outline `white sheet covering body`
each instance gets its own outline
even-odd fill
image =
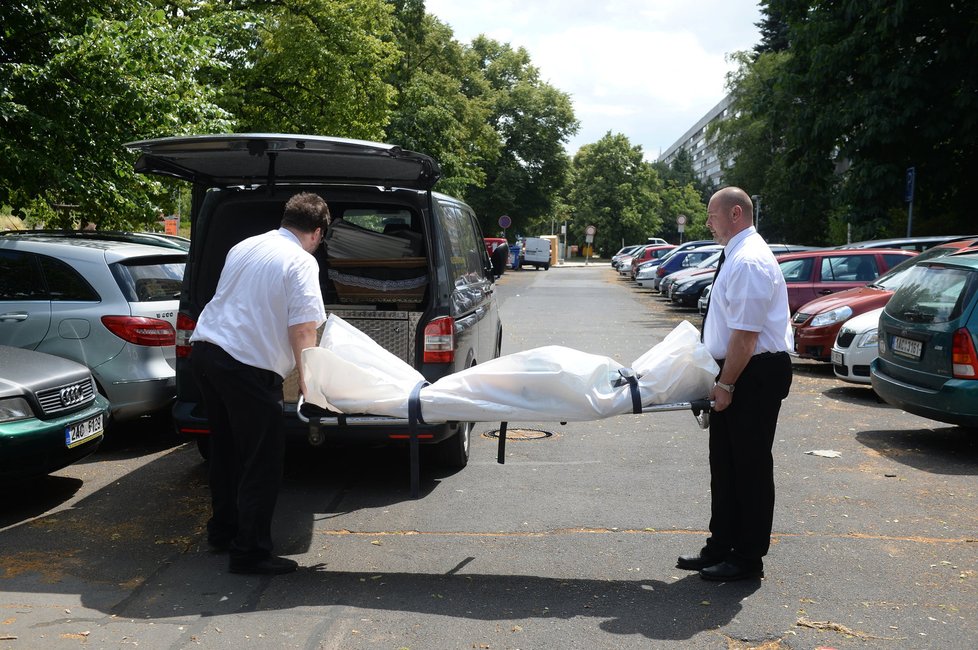
[[[560,346],[548,346],[502,356],[445,377],[420,390],[421,415],[426,423],[458,421],[588,421],[634,412],[630,389],[617,372],[624,367],[612,359]],[[308,402],[335,412],[407,418],[410,394],[424,376],[336,315],[329,315],[319,347],[303,350],[302,359]],[[642,406],[683,402],[706,398],[720,369],[700,342],[698,330],[685,320],[658,344],[646,352],[629,367],[637,374]]]

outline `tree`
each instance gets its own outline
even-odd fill
[[[541,80],[525,49],[516,49],[481,36],[474,40],[467,52],[488,83],[487,88],[475,83],[470,86],[471,97],[484,100],[490,111],[490,122],[500,141],[499,157],[474,161],[485,174],[485,186],[470,189],[464,196],[480,216],[484,230],[492,229],[499,216],[506,214],[512,218],[514,231],[521,232],[532,218],[553,213],[560,193],[564,186],[570,163],[563,146],[579,127],[569,96]]]
[[[243,12],[253,19],[246,24],[246,34],[233,34],[235,47],[222,51],[231,72],[225,82],[223,105],[235,115],[240,131],[302,133],[319,134],[373,140],[383,139],[396,93],[387,79],[401,57],[394,36],[393,6],[383,0],[249,0],[229,10],[218,5],[214,11],[221,15],[231,15]]]
[[[582,146],[573,159],[573,179],[568,195],[568,207],[572,214],[574,232],[569,234],[583,243],[584,226],[594,224],[597,228],[594,248],[605,251],[616,250],[623,244],[644,242],[647,237],[658,235],[662,226],[660,193],[662,189],[662,183],[652,164],[644,161],[641,147],[631,145],[625,135],[608,133],[596,143]]]
[[[439,162],[443,174],[435,188],[450,195],[464,197],[470,188],[483,186],[485,182],[485,165],[477,165],[476,161],[492,161],[498,157],[501,141],[490,123],[491,108],[485,99],[488,87],[483,75],[459,43],[453,40],[451,29],[430,15],[419,14],[411,2],[394,14],[398,21],[398,41],[404,56],[391,77],[391,83],[397,91],[397,99],[386,133],[386,141],[434,156]]]
[[[208,22],[171,22],[165,12],[138,0],[67,3],[51,0],[15,4],[5,10],[0,47],[0,62],[4,75],[0,87],[0,199],[22,214],[47,215],[52,226],[73,227],[76,219],[92,220],[101,226],[137,227],[155,220],[165,187],[159,183],[134,176],[131,156],[122,145],[128,141],[153,136],[230,129],[230,116],[217,105],[218,90],[198,82],[194,71],[213,65],[212,56],[215,45]]]

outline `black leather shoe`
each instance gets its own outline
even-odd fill
[[[729,560],[711,566],[705,567],[700,570],[700,575],[703,579],[713,581],[734,581],[748,579],[758,579],[764,576],[762,565],[748,565]]]
[[[275,556],[270,556],[261,560],[246,562],[231,560],[229,564],[229,572],[237,574],[272,575],[278,575],[290,573],[296,571],[298,564],[293,560]]]
[[[677,558],[677,568],[681,569],[698,571],[704,568],[715,565],[723,561],[723,557],[710,554],[705,554],[701,551],[700,553],[687,555],[682,555]]]

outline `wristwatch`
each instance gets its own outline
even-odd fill
[[[716,380],[715,386],[722,389],[731,394],[735,391],[735,384],[727,384],[717,381]]]

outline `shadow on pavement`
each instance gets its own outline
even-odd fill
[[[978,437],[973,430],[940,424],[935,422],[936,428],[924,428],[901,430],[869,430],[856,433],[856,440],[888,459],[919,470],[935,474],[956,475],[978,475]]]

